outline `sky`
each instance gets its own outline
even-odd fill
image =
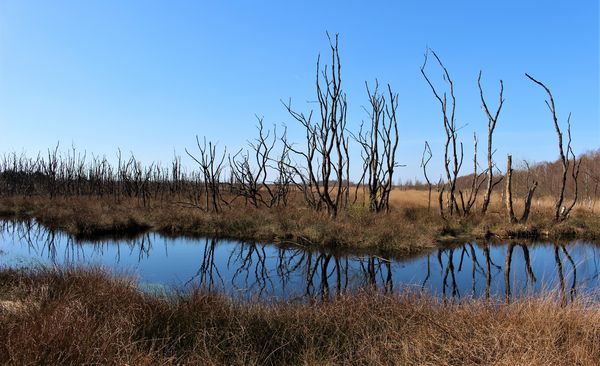
[[[524,158],[533,163],[558,158],[557,140],[543,90],[524,77],[525,71],[546,84],[553,92],[560,123],[564,128],[568,114],[572,113],[573,146],[576,154],[600,147],[599,5],[597,0],[567,1],[267,1],[62,1],[0,0],[0,153],[16,151],[34,155],[58,144],[114,159],[117,149],[133,153],[144,162],[158,161],[168,164],[174,154],[185,156],[184,148],[194,150],[196,134],[235,151],[255,136],[256,116],[264,117],[265,126],[287,125],[290,139],[302,143],[303,132],[286,111],[281,102],[291,100],[296,110],[308,112],[315,107],[315,64],[318,54],[328,55],[327,33],[339,33],[343,84],[348,100],[348,128],[356,132],[361,121],[367,121],[365,81],[389,84],[399,95],[398,117],[400,134],[398,156],[400,179],[422,179],[419,165],[425,139],[432,145],[433,155],[429,175],[436,178],[442,171],[444,131],[439,105],[419,71],[427,47],[434,49],[446,65],[455,85],[457,101],[457,121],[465,148],[465,161],[471,157],[473,131],[480,136],[479,153],[484,158],[487,121],[480,104],[476,75],[483,70],[482,83],[491,109],[497,106],[499,80],[503,79],[505,103],[494,134],[497,164],[501,167],[508,152],[516,162]],[[360,164],[355,146],[352,152],[351,176],[359,176]],[[433,67],[427,69],[435,85],[443,86],[440,70]],[[463,173],[472,170],[466,161]]]

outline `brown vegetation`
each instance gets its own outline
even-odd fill
[[[139,206],[134,199],[115,202],[109,198],[104,199],[80,197],[63,198],[33,197],[12,197],[0,199],[0,215],[6,217],[33,218],[50,228],[64,230],[78,237],[92,237],[100,235],[114,235],[153,230],[172,235],[190,235],[224,237],[244,240],[281,243],[290,242],[311,246],[326,246],[333,249],[369,249],[387,253],[408,254],[434,247],[438,241],[457,241],[484,238],[491,239],[522,238],[569,239],[576,238],[592,240],[600,240],[600,216],[592,213],[584,205],[576,207],[568,221],[558,224],[553,223],[552,199],[541,197],[533,200],[531,217],[527,224],[508,224],[498,195],[494,195],[487,214],[444,220],[435,213],[428,210],[428,192],[392,190],[390,197],[391,212],[384,214],[375,214],[369,211],[368,207],[357,204],[341,212],[335,219],[326,214],[290,204],[286,207],[271,209],[240,205],[218,213],[202,211],[186,205],[161,203],[150,200],[147,207]],[[520,200],[515,203],[515,209],[520,212],[525,208]]]
[[[504,365],[595,365],[600,357],[600,310],[595,302],[583,300],[564,306],[551,297],[522,299],[506,304],[483,300],[467,300],[463,303],[443,303],[428,297],[406,294],[393,296],[364,292],[342,295],[327,303],[240,303],[199,290],[168,297],[159,297],[140,293],[129,280],[111,278],[99,271],[70,269],[54,270],[0,270],[0,362],[10,364],[123,364],[140,365],[195,364],[272,364],[305,364]]]

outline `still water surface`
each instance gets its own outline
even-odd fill
[[[441,248],[424,255],[408,258],[384,258],[380,256],[335,254],[325,251],[312,251],[300,246],[263,245],[229,240],[178,238],[168,238],[155,233],[148,233],[132,239],[95,241],[77,241],[63,233],[49,230],[33,222],[5,222],[0,222],[0,262],[2,266],[63,265],[99,265],[117,273],[135,276],[144,290],[153,291],[191,286],[203,286],[239,298],[281,299],[291,300],[328,296],[365,287],[374,287],[386,292],[411,291],[426,291],[436,296],[448,298],[487,297],[513,298],[533,293],[552,291],[566,302],[581,294],[592,294],[596,298],[600,285],[600,246],[583,242],[522,244],[518,243],[492,244],[471,242],[451,248]]]

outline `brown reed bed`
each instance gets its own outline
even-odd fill
[[[113,277],[97,269],[36,269],[21,270],[5,269],[0,271],[0,362],[7,364],[125,364],[133,365],[210,364],[218,365],[255,364],[273,365],[294,364],[511,365],[596,365],[600,359],[600,309],[595,301],[582,299],[563,307],[551,296],[520,299],[509,304],[483,300],[467,300],[462,303],[445,303],[424,295],[408,294],[392,295],[364,292],[340,296],[329,302],[301,303],[244,303],[199,290],[163,297],[140,293],[132,280]]]
[[[241,205],[217,213],[209,212],[176,203],[157,203],[142,207],[134,201],[105,199],[90,197],[13,197],[0,199],[0,216],[35,219],[50,228],[63,230],[79,238],[90,238],[115,235],[131,235],[153,229],[167,235],[210,236],[264,242],[294,242],[309,246],[333,249],[372,250],[389,253],[408,254],[430,249],[440,243],[482,239],[539,239],[550,240],[579,239],[593,241],[600,240],[600,216],[584,208],[576,208],[569,219],[559,224],[553,222],[551,205],[534,205],[530,220],[525,224],[508,224],[499,201],[493,204],[485,217],[475,214],[465,218],[452,218],[444,221],[434,209],[428,210],[420,199],[424,197],[420,191],[395,194],[394,199],[401,202],[391,208],[389,213],[371,213],[364,207],[357,204],[346,209],[333,219],[324,213],[315,212],[301,206],[293,206],[267,209]]]

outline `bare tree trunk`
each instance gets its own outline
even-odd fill
[[[448,207],[450,216],[459,211],[458,201],[456,198],[456,182],[463,160],[463,145],[458,139],[458,130],[455,119],[456,101],[453,82],[448,71],[438,56],[433,50],[427,49],[424,59],[424,63],[421,67],[421,72],[439,103],[442,111],[443,123],[446,134],[446,138],[444,152],[444,164],[448,187]],[[434,56],[443,72],[444,80],[448,85],[450,97],[450,109],[449,107],[446,93],[440,94],[430,80],[425,72],[429,52]],[[451,154],[452,160],[449,159]]]
[[[294,111],[291,106],[291,102],[284,105],[291,116],[306,129],[307,152],[299,151],[289,144],[284,147],[290,151],[301,156],[306,160],[307,165],[305,174],[297,168],[292,168],[302,181],[301,187],[310,207],[318,211],[324,206],[331,217],[336,217],[339,209],[345,206],[348,196],[346,191],[349,187],[347,174],[349,161],[348,146],[348,140],[345,135],[347,106],[346,97],[341,85],[341,63],[338,48],[338,34],[333,41],[329,36],[332,63],[329,70],[327,66],[321,69],[319,56],[316,67],[316,89],[319,108],[320,121],[312,123],[313,111],[308,115]]]
[[[493,185],[493,169],[494,165],[493,160],[493,150],[492,146],[493,134],[504,101],[503,96],[503,82],[501,79],[500,82],[499,103],[494,117],[490,112],[486,103],[481,85],[481,70],[478,79],[478,85],[480,92],[480,97],[483,109],[488,119],[488,133],[487,156],[488,165],[487,172],[487,184],[481,211],[484,215],[487,211],[491,196]]]
[[[220,188],[221,184],[221,177],[223,170],[223,165],[226,155],[226,147],[224,150],[220,158],[217,153],[216,145],[209,141],[207,146],[207,141],[204,137],[204,142],[201,146],[197,135],[196,140],[200,153],[199,158],[198,158],[185,149],[186,153],[200,166],[203,178],[203,182],[205,190],[206,206],[205,210],[217,213],[221,210],[221,203],[228,205],[229,203],[223,199]]]
[[[446,220],[445,213],[444,215],[444,210],[443,197],[445,188],[445,184],[443,184],[441,179],[440,177],[440,181],[438,183],[438,197],[439,209],[440,215],[442,219]]]
[[[508,214],[509,223],[516,223],[516,220],[513,208],[512,193],[512,156],[508,154],[507,159],[506,182],[505,190],[506,194],[505,194],[507,214]]]
[[[529,215],[533,196],[538,184],[537,182],[538,181],[534,182],[532,187],[530,187],[526,196],[525,201],[523,214],[520,220],[518,220],[522,223],[523,223],[527,222]]]
[[[371,107],[370,113],[371,123],[370,129],[363,133],[362,124],[358,135],[353,138],[362,146],[363,170],[359,186],[366,178],[369,198],[369,210],[374,212],[389,211],[389,198],[393,185],[393,177],[394,169],[398,166],[395,161],[395,156],[398,143],[398,131],[396,113],[398,102],[397,94],[393,93],[391,88],[388,84],[389,98],[378,91],[378,84],[376,80],[373,94],[366,83],[367,91]]]
[[[432,185],[428,177],[427,172],[427,165],[431,159],[432,157],[432,153],[429,145],[427,141],[425,141],[425,147],[422,156],[421,162],[421,166],[423,170],[424,177],[427,183],[428,187],[428,212],[430,211],[431,207],[431,201]],[[426,155],[427,153],[427,158],[425,157]]]
[[[549,98],[546,103],[552,115],[554,125],[558,138],[559,156],[562,168],[562,172],[559,191],[557,199],[555,203],[555,221],[558,222],[565,220],[576,203],[578,198],[578,177],[581,160],[578,162],[572,150],[571,145],[570,118],[570,113],[567,120],[567,126],[568,140],[566,150],[563,145],[563,134],[559,125],[553,96],[549,88],[543,83],[526,73],[525,76],[535,83],[543,88],[547,94]],[[572,203],[567,207],[562,206],[564,199],[567,177],[570,166],[570,154],[573,159],[572,176],[574,187],[574,195]]]
[[[524,210],[520,220],[519,221],[523,223],[527,222],[529,215],[533,196],[538,184],[537,180],[534,180],[532,186],[529,186],[529,182],[531,173],[530,165],[526,162],[525,163],[527,170],[527,176],[526,183],[528,188],[528,192],[525,198],[524,203]]]
[[[463,216],[468,216],[472,211],[473,206],[475,205],[478,193],[480,188],[484,181],[480,179],[483,172],[478,176],[477,169],[478,166],[477,161],[477,152],[478,142],[476,134],[474,132],[474,144],[473,167],[473,175],[469,195],[467,200],[465,204],[465,202],[462,191],[459,191],[463,213]]]

